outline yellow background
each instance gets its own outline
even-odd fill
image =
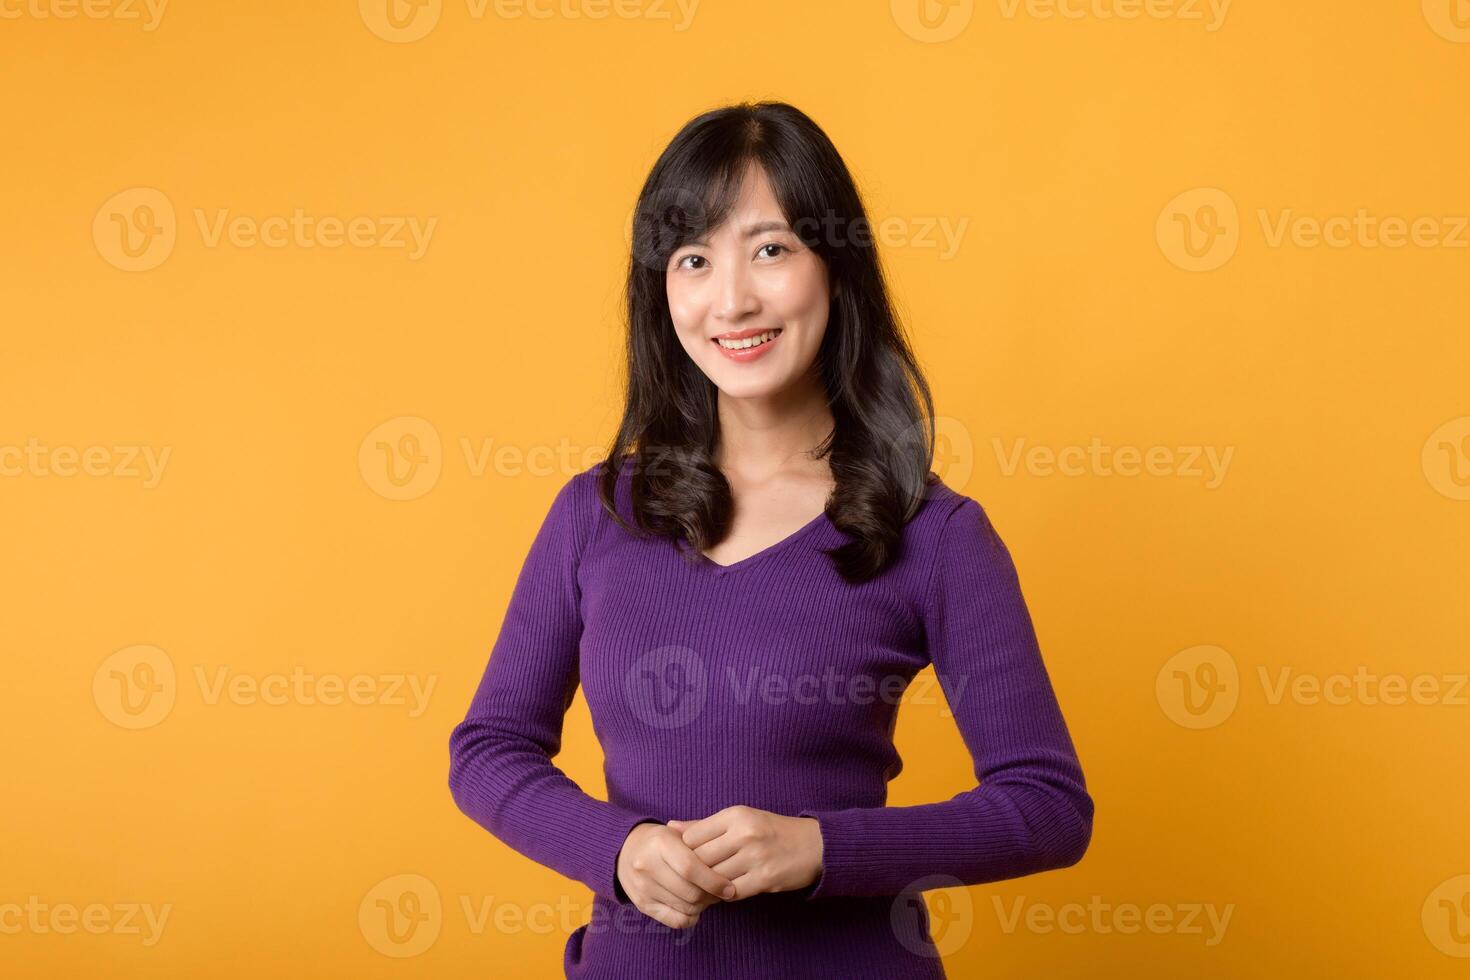
[[[157,21],[64,14],[65,0],[4,0],[0,31],[4,330],[0,374],[5,679],[0,718],[7,754],[0,903],[170,907],[162,936],[5,928],[0,950],[7,976],[559,977],[565,936],[589,913],[589,891],[513,853],[457,811],[447,789],[447,739],[477,683],[523,554],[556,489],[610,438],[619,408],[620,304],[628,215],[648,166],[686,119],[719,103],[764,96],[792,101],[824,126],[856,174],[875,221],[968,224],[952,255],[912,233],[882,246],[897,298],[945,418],[942,475],[985,505],[1015,556],[1050,670],[1098,807],[1092,848],[1078,866],[1032,878],[931,894],[951,976],[1462,976],[1470,968],[1465,689],[1432,705],[1269,697],[1279,675],[1433,675],[1465,674],[1470,406],[1469,248],[1439,245],[1312,247],[1269,235],[1281,216],[1434,218],[1445,238],[1468,212],[1470,10],[1437,3],[1234,2],[1220,23],[1204,3],[1154,5],[1127,20],[1106,0],[1072,3],[1075,19],[1001,1],[919,9],[912,3],[703,0],[681,30],[678,7],[642,0],[602,18],[503,16],[455,2],[423,8],[396,39],[372,4],[174,1]],[[264,218],[305,215],[436,221],[428,249],[208,243],[196,215]],[[312,675],[409,675],[434,686],[427,707],[208,699],[196,673],[263,679],[299,668]],[[894,805],[943,799],[973,785],[967,755],[941,704],[904,708]],[[1210,447],[1233,456],[1216,487],[1181,466],[1162,476],[1004,464],[1022,446]],[[1070,905],[1232,909],[1223,938],[1181,930],[1003,928],[1015,901],[1067,916]],[[120,269],[107,201],[136,187],[159,191],[176,213],[173,251],[145,272]],[[140,646],[175,677],[172,708],[145,728],[120,725],[109,657]],[[411,946],[375,934],[376,902],[406,882],[439,896]],[[558,764],[600,796],[600,756],[579,696]],[[1192,222],[1219,228],[1236,251],[1199,272],[1168,234]],[[1181,677],[1201,680],[1199,656],[1218,669],[1228,716],[1191,720]],[[424,434],[419,484],[397,487],[377,453]],[[67,477],[65,455],[15,464],[27,442],[94,453],[100,465]],[[171,452],[161,479],[147,485],[114,446]]]

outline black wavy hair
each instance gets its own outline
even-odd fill
[[[614,490],[622,466],[631,467],[633,512],[641,531],[688,543],[693,561],[727,534],[732,512],[732,490],[713,461],[718,438],[717,389],[680,345],[670,314],[666,290],[667,263],[675,250],[721,224],[735,200],[748,165],[762,167],[791,228],[826,264],[832,294],[828,325],[816,359],[835,426],[814,452],[827,459],[836,484],[824,511],[850,541],[826,552],[843,580],[856,583],[872,578],[897,556],[903,526],[939,480],[931,471],[935,438],[932,396],[891,304],[871,226],[853,179],[831,140],[807,115],[783,101],[741,102],[697,115],[678,132],[653,165],[636,204],[626,286],[627,364],[624,413],[598,482],[601,502],[621,526],[630,527],[617,513]]]

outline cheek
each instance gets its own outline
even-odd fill
[[[689,290],[670,283],[666,287],[666,294],[671,318],[677,331],[683,333],[698,329],[701,317],[697,295]]]
[[[708,306],[697,289],[683,288],[671,284],[665,288],[670,316],[677,338],[690,356],[698,358],[704,353],[706,322]]]
[[[819,327],[825,324],[828,313],[829,299],[824,278],[818,270],[802,269],[794,271],[780,282],[772,295],[773,302],[778,305],[783,319],[802,322]]]

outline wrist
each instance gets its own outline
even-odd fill
[[[820,878],[823,868],[823,861],[824,845],[820,822],[815,817],[800,817],[806,837],[807,845],[804,851],[808,855],[807,868],[808,876],[807,885],[814,883]]]

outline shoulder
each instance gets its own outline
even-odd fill
[[[612,515],[604,501],[602,487],[606,473],[610,468],[607,459],[602,459],[585,468],[575,472],[565,479],[552,505],[553,512],[571,528],[575,550],[580,555],[586,553],[606,526],[613,523]],[[626,520],[631,517],[631,491],[630,468],[624,465],[617,472],[611,488],[611,501],[618,514]]]
[[[963,523],[967,520],[985,519],[985,510],[976,499],[949,486],[938,475],[930,472],[923,499],[908,523],[905,533],[915,538],[920,548],[933,550],[948,536],[950,527],[957,522]]]
[[[608,459],[601,459],[584,469],[573,474],[567,481],[562,491],[584,512],[590,515],[606,512],[602,502],[602,488],[611,465]],[[618,468],[612,487],[612,501],[621,512],[631,495],[631,466],[625,465]]]
[[[583,469],[572,472],[564,481],[558,493],[558,500],[585,509],[597,505],[602,480],[609,465],[607,459],[601,459]],[[619,490],[627,483],[628,471],[625,466],[619,473],[617,482]]]
[[[958,575],[962,577],[999,575],[1006,579],[1014,575],[1014,566],[1009,552],[996,529],[986,508],[974,497],[954,489],[937,481],[913,520],[917,549],[921,554],[921,597],[927,599],[940,579]]]

